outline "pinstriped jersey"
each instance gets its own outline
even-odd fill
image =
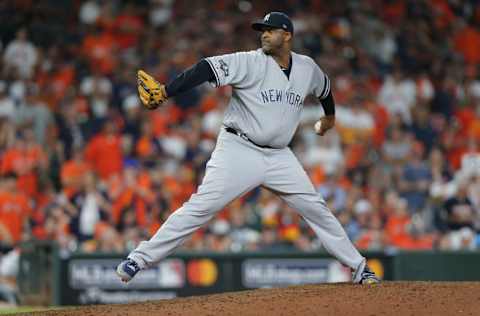
[[[206,58],[215,75],[214,87],[229,85],[232,86],[232,95],[224,116],[223,124],[246,134],[255,143],[276,148],[284,148],[289,144],[299,124],[301,112],[306,96],[311,95],[321,99],[325,98],[330,90],[330,81],[326,75],[310,57],[292,52],[290,77],[287,77],[273,57],[264,53],[261,48],[254,51],[240,52]]]

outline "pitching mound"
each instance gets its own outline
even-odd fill
[[[479,315],[480,307],[480,282],[387,282],[377,285],[365,286],[346,284],[336,284],[314,285],[272,289],[265,289],[176,299],[124,305],[100,305],[37,313],[35,315],[45,315],[54,316],[67,315],[98,316],[102,315],[109,316],[121,315],[125,316],[182,315],[200,316],[205,315],[259,315],[263,316],[274,315],[354,315],[358,316],[365,315],[371,316],[376,315]]]

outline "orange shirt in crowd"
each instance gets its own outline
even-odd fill
[[[377,231],[369,230],[361,234],[357,241],[355,243],[356,247],[360,249],[369,249],[376,238]]]
[[[317,165],[310,169],[308,173],[314,186],[316,187],[322,184],[325,180],[325,172],[321,165]]]
[[[53,96],[54,104],[58,104],[64,97],[67,91],[73,84],[75,77],[75,68],[71,65],[65,65],[56,72],[53,75],[47,83],[50,87]]]
[[[139,158],[146,158],[150,157],[154,154],[156,153],[156,149],[154,145],[154,141],[151,137],[145,136],[141,136],[137,142],[135,151]]]
[[[90,60],[91,68],[95,67],[99,69],[101,73],[106,74],[110,74],[113,70],[116,64],[115,53],[114,55],[115,45],[115,38],[111,34],[107,32],[103,32],[102,34],[96,35],[87,35],[84,39],[82,46],[82,51]]]
[[[388,126],[389,116],[388,112],[385,107],[379,105],[379,104],[370,103],[366,106],[372,110],[371,114],[372,113],[374,117],[375,124],[373,133],[372,137],[374,146],[378,148],[382,146],[385,139],[386,135],[385,131]]]
[[[117,225],[120,222],[121,216],[125,208],[133,208],[135,212],[138,225],[144,227],[147,225],[147,210],[148,204],[154,201],[155,197],[151,189],[151,179],[148,172],[141,172],[137,176],[135,186],[121,188],[123,179],[117,178],[113,181],[108,181],[116,187],[117,192],[113,198],[112,213],[112,218]],[[141,192],[137,191],[141,189]]]
[[[38,191],[37,176],[35,169],[46,162],[46,156],[40,146],[32,146],[25,149],[21,149],[17,147],[13,147],[7,150],[4,155],[1,164],[1,173],[4,174],[10,172],[15,172],[18,176],[17,184],[20,191],[21,191],[29,196],[35,197]]]
[[[36,77],[36,81],[41,91],[41,99],[48,105],[51,110],[55,110],[57,108],[60,101],[65,95],[67,89],[71,87],[75,78],[75,68],[71,65],[58,65],[54,72],[44,71],[39,71]]]
[[[459,128],[458,133],[460,138],[464,138],[468,136],[470,128],[471,125],[474,120],[475,114],[473,110],[469,107],[465,107],[465,108],[460,109],[455,112],[455,118],[458,120],[459,124]]]
[[[219,103],[218,99],[215,94],[212,93],[204,97],[201,102],[199,107],[201,112],[206,113],[219,107]]]
[[[468,136],[472,137],[478,142],[480,142],[480,118],[475,118],[472,122],[469,127],[468,134]]]
[[[434,239],[432,235],[423,235],[415,238],[407,231],[407,227],[411,222],[410,216],[400,216],[392,215],[388,220],[385,226],[385,232],[387,239],[388,243],[393,246],[403,249],[415,249],[419,250],[424,249],[432,249],[433,245]]]
[[[366,149],[364,145],[360,143],[356,143],[356,144],[349,145],[346,149],[344,154],[346,158],[347,156],[346,165],[347,169],[353,169],[357,167],[363,158],[365,153]]]
[[[472,27],[466,27],[458,32],[454,37],[454,43],[456,50],[460,52],[463,56],[466,62],[472,64],[480,64],[480,32]]]
[[[106,135],[102,133],[90,139],[92,140],[87,145],[85,153],[85,157],[87,161],[93,168],[96,173],[104,180],[116,173],[121,173],[123,166],[123,160],[120,135]]]
[[[195,191],[196,188],[194,184],[188,181],[180,180],[172,176],[167,176],[164,178],[163,185],[164,189],[171,195],[171,204],[170,202],[171,212],[177,209],[183,205]]]
[[[129,48],[137,45],[139,39],[140,33],[144,26],[144,23],[141,17],[134,15],[130,13],[126,13],[118,15],[112,25],[112,30],[115,35],[115,41],[118,46],[123,49]]]
[[[21,240],[24,224],[32,212],[32,210],[30,206],[27,198],[25,194],[19,193],[15,193],[3,191],[4,192],[0,192],[0,223],[4,225],[9,232],[12,238],[13,242],[18,242]]]
[[[168,132],[168,128],[169,124],[174,124],[179,122],[179,121],[184,115],[180,107],[171,104],[167,108],[163,108],[159,110],[152,112],[150,116],[151,124],[153,128],[153,134],[157,137],[164,136]]]
[[[115,223],[118,224],[120,221],[122,215],[126,208],[132,208],[135,212],[137,224],[140,227],[145,227],[146,223],[147,205],[144,199],[140,198],[140,196],[136,193],[134,188],[128,188],[121,193],[117,200],[115,200],[112,206],[112,216]]]
[[[401,248],[412,248],[413,244],[411,236],[407,232],[407,225],[409,225],[411,221],[410,216],[400,216],[392,215],[388,220],[385,226],[385,232],[388,239],[389,243],[393,246]]]
[[[90,165],[84,161],[68,160],[62,165],[61,170],[61,180],[63,189],[65,194],[69,197],[73,195],[81,186],[83,182],[85,176],[91,169]]]

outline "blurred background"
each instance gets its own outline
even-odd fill
[[[202,179],[206,162],[213,150],[231,88],[214,89],[206,84],[175,98],[156,111],[142,110],[136,91],[136,70],[143,68],[165,83],[203,57],[259,48],[259,34],[250,29],[250,23],[271,11],[285,11],[295,23],[294,52],[310,55],[330,77],[337,106],[337,126],[324,137],[315,136],[313,124],[324,112],[315,100],[306,101],[301,124],[291,145],[314,183],[359,249],[390,255],[400,250],[452,251],[475,252],[480,246],[480,47],[480,3],[475,0],[379,0],[351,1],[294,0],[258,1],[219,0],[53,1],[5,0],[0,2],[0,252],[0,273],[4,286],[16,293],[22,242],[35,241],[52,246],[62,259],[72,254],[106,253],[124,255],[157,230],[168,215],[188,199]],[[258,188],[227,206],[183,246],[182,250],[222,253],[261,252],[321,253],[322,247],[313,232],[296,213],[270,192]]]

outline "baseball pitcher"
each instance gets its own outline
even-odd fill
[[[305,97],[312,94],[319,99],[325,113],[315,125],[316,134],[323,135],[335,125],[335,106],[329,78],[310,57],[292,52],[293,23],[285,13],[271,11],[262,21],[251,24],[254,30],[261,32],[261,48],[254,51],[242,52],[205,58],[181,74],[166,86],[160,83],[143,71],[138,71],[138,90],[141,101],[149,109],[155,109],[167,99],[207,81],[217,87],[228,85],[232,87],[232,95],[224,116],[223,127],[219,134],[215,148],[207,164],[204,178],[196,193],[169,217],[150,240],[141,242],[117,268],[117,274],[124,282],[128,282],[141,270],[154,265],[174,251],[190,235],[234,199],[257,187],[262,186],[276,193],[301,215],[312,228],[327,251],[352,270],[353,283],[367,284],[380,282],[366,264],[365,260],[350,241],[341,225],[328,208],[324,200],[316,191],[308,176],[288,146],[297,128]]]

